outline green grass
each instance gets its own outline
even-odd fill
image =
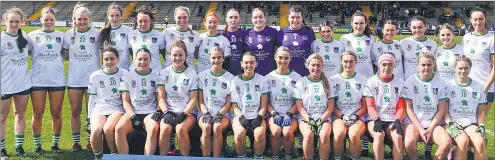
[[[12,159],[28,160],[35,159],[58,159],[62,160],[75,159],[92,159],[92,154],[84,151],[82,152],[74,153],[70,152],[72,145],[72,139],[70,125],[70,117],[71,113],[70,108],[70,104],[67,97],[67,93],[66,91],[63,107],[63,128],[59,145],[63,152],[58,154],[52,154],[47,152],[51,149],[51,117],[49,109],[48,100],[43,119],[42,142],[42,147],[46,153],[42,156],[36,156],[34,153],[34,142],[32,138],[31,120],[32,114],[32,107],[30,99],[29,101],[26,116],[27,121],[26,125],[25,136],[26,138],[23,146],[28,155],[24,157],[14,157],[15,152],[14,149],[14,120],[13,107],[7,121],[7,127],[6,144],[7,150]],[[487,123],[488,139],[488,147],[489,159],[493,159],[495,151],[494,150],[494,137],[493,133],[494,127],[494,109],[491,109],[488,115],[486,125]],[[81,135],[82,146],[86,146],[86,141],[87,133],[82,130]],[[36,27],[24,26],[22,29],[27,33],[40,28]],[[229,136],[227,140],[228,145],[232,148],[233,144],[233,137]],[[66,27],[56,27],[57,30],[64,32],[71,28]],[[411,36],[409,35],[398,35],[394,38],[398,40]],[[456,36],[454,42],[460,44],[462,37]],[[418,145],[419,153],[423,153],[423,145]],[[339,40],[342,35],[343,34],[335,34],[334,38]],[[82,117],[86,117],[86,112],[83,111]],[[29,62],[29,67],[31,67],[31,59]],[[320,38],[319,33],[315,37]],[[66,73],[67,71],[67,62],[66,64]],[[82,121],[83,125],[85,123],[83,119]],[[2,30],[5,28],[2,25]],[[427,37],[432,38],[432,35]],[[204,32],[203,30],[198,32]],[[297,158],[301,160],[301,157]]]

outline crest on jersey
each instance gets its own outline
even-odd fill
[[[478,95],[477,92],[472,92],[472,97],[476,99],[477,97],[478,99]]]
[[[335,86],[335,90],[338,91],[340,90],[340,84],[336,84]]]
[[[120,33],[121,39],[123,39],[127,36],[126,35],[125,33]]]
[[[482,42],[482,46],[483,48],[487,46],[487,42]]]
[[[266,39],[266,41],[271,41],[272,40],[272,36],[267,36]]]
[[[308,36],[307,35],[303,35],[303,40],[308,40]]]
[[[71,37],[71,43],[75,43],[75,37]]]
[[[136,87],[136,83],[137,83],[134,79],[132,82],[132,88],[135,88]]]
[[[347,41],[347,45],[348,47],[352,47],[352,45],[350,41]]]
[[[248,37],[248,41],[249,43],[253,43],[252,40],[252,38],[250,37]]]
[[[288,38],[287,35],[284,35],[283,37],[283,41],[287,41]]]
[[[380,47],[379,46],[378,50],[381,54],[383,51],[384,50]]]
[[[168,83],[169,79],[169,76],[166,76],[165,79],[165,83]]]
[[[259,85],[255,85],[255,91],[259,91],[260,89]]]
[[[450,95],[451,98],[455,98],[456,96],[456,95],[455,91],[452,91]]]
[[[262,42],[263,40],[261,35],[257,35],[257,40],[258,42]]]
[[[399,45],[398,44],[394,44],[394,47],[397,49],[399,49]]]
[[[183,84],[186,85],[190,84],[189,83],[189,78],[188,80],[187,78],[183,80]]]
[[[189,42],[193,42],[194,41],[194,37],[193,36],[189,36],[191,37],[188,37]]]
[[[431,46],[426,46],[427,50],[430,51],[431,51]]]
[[[361,89],[361,84],[357,83],[356,84],[356,89],[359,90]]]
[[[41,41],[40,37],[36,37],[36,43],[40,43]]]
[[[292,79],[291,84],[294,88],[297,82],[293,80]]]
[[[157,38],[156,37],[152,37],[152,43],[156,43],[157,42]]]
[[[240,86],[236,86],[236,93],[239,94],[240,94]]]
[[[56,41],[57,43],[61,43],[61,37],[56,37]]]
[[[10,49],[10,50],[14,48],[12,44],[12,42],[8,42],[7,45],[8,45],[8,49]]]
[[[397,94],[398,94],[399,88],[398,87],[394,87],[394,93]]]
[[[272,80],[271,83],[271,87],[275,87],[276,85],[276,80]]]
[[[90,43],[95,43],[95,37],[90,37]]]
[[[378,87],[374,87],[375,93],[379,93],[379,88]]]
[[[99,81],[100,87],[100,88],[104,88],[105,86],[105,85],[104,81]]]
[[[204,86],[207,87],[208,85],[208,79],[205,79],[204,82]]]
[[[334,53],[338,53],[339,49],[339,47],[334,47],[333,49]]]
[[[366,45],[370,45],[370,40],[365,40]]]
[[[169,40],[174,40],[175,36],[172,32],[169,37],[171,39]]]
[[[223,89],[227,89],[227,83],[222,82],[222,84],[221,88]]]
[[[438,88],[433,88],[433,94],[437,95],[438,93]]]
[[[133,42],[136,43],[137,41],[137,37],[135,35],[133,38]]]
[[[152,81],[154,80],[150,81],[151,82],[151,86],[154,87],[156,86],[156,81]]]
[[[412,49],[412,45],[408,45],[407,47],[407,51],[411,51]]]
[[[417,86],[414,86],[414,94],[418,94],[419,93],[418,88]]]

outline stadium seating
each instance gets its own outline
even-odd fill
[[[32,1],[28,2],[24,1],[3,1],[2,0],[0,9],[2,12],[3,15],[3,12],[12,7],[17,7],[23,10],[26,15],[26,19],[28,18],[44,5],[47,2],[41,1]]]

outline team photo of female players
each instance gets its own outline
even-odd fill
[[[306,25],[304,8],[298,5],[291,5],[286,12],[288,25],[278,30],[268,25],[267,14],[263,8],[253,8],[251,14],[252,27],[245,29],[239,27],[241,17],[239,10],[233,8],[224,13],[225,30],[219,31],[220,17],[216,12],[207,12],[200,25],[205,29],[200,34],[189,27],[191,10],[181,5],[171,9],[176,25],[161,32],[152,27],[157,15],[145,5],[136,7],[135,28],[122,24],[124,8],[115,2],[106,7],[106,25],[100,29],[94,28],[92,13],[85,5],[77,3],[72,10],[72,27],[65,33],[55,29],[56,11],[52,8],[42,8],[40,16],[41,28],[26,34],[21,25],[28,18],[21,9],[13,7],[4,12],[2,18],[6,28],[1,34],[0,158],[4,159],[22,157],[32,153],[38,156],[45,154],[42,137],[52,137],[50,153],[79,152],[83,150],[82,140],[87,140],[85,149],[91,152],[96,160],[104,159],[104,154],[123,155],[136,153],[135,148],[140,148],[143,155],[172,156],[195,156],[194,149],[203,157],[294,159],[368,159],[368,148],[372,149],[372,157],[379,160],[388,159],[468,159],[485,160],[489,158],[486,123],[487,116],[494,99],[495,61],[494,34],[487,29],[487,11],[479,7],[471,8],[469,16],[473,31],[463,36],[461,45],[454,43],[454,27],[448,23],[440,25],[438,33],[439,43],[426,37],[427,18],[417,15],[409,18],[411,36],[398,41],[394,39],[400,28],[395,20],[385,20],[381,31],[384,35],[379,39],[372,34],[370,21],[364,12],[358,11],[350,15],[350,32],[336,39],[332,22],[323,20],[318,27],[319,40],[312,27]],[[62,130],[70,130],[72,137],[71,149],[64,151],[59,145]],[[136,147],[129,135],[142,132],[144,146]],[[26,138],[33,138],[35,150],[25,151],[23,145]],[[10,131],[7,122],[13,104],[14,130]],[[62,115],[63,101],[69,100],[70,115]],[[31,129],[26,128],[26,112],[30,111],[32,106]],[[48,103],[52,119],[43,121],[45,107]],[[51,123],[51,134],[43,130],[43,123]],[[418,143],[424,143],[425,154],[418,152]],[[226,149],[229,145],[233,150],[232,155],[226,156]],[[15,141],[15,149],[6,145],[7,141]],[[63,116],[70,116],[70,122],[62,122]],[[88,133],[88,138],[80,138],[84,130]],[[200,143],[193,142],[196,134]],[[12,131],[16,137],[7,137]],[[68,72],[64,71],[64,65],[68,65]],[[228,142],[229,133],[234,137]],[[25,136],[28,130],[33,135]]]

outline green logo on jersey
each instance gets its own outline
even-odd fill
[[[285,87],[281,89],[282,94],[287,94],[287,89]]]
[[[471,54],[475,54],[475,49],[471,49],[470,52]]]
[[[143,89],[141,91],[142,95],[147,95],[147,90]]]
[[[421,52],[416,52],[416,57],[418,57],[420,53]]]
[[[204,53],[208,53],[208,49],[206,47],[204,50]]]
[[[443,64],[444,67],[448,67],[448,62],[446,61],[444,61]]]
[[[329,55],[326,55],[324,56],[325,60],[329,60],[330,59]]]
[[[246,97],[247,100],[252,100],[252,96],[249,94],[247,94]]]
[[[140,47],[146,49],[147,49],[147,45],[145,44],[144,44]]]
[[[80,45],[80,49],[83,50],[85,50],[86,46],[85,48],[85,45]]]
[[[111,43],[114,47],[116,44],[116,42],[115,41],[111,41]]]
[[[350,92],[346,92],[345,94],[347,97],[351,97],[351,93]]]
[[[47,49],[52,49],[53,48],[52,44],[47,44]]]
[[[462,100],[461,102],[463,106],[467,106],[468,104],[469,103],[465,100]]]
[[[424,101],[426,102],[430,102],[430,97],[428,96],[424,96]]]
[[[356,52],[360,52],[359,53],[363,52],[361,47],[357,47],[359,48],[356,48]]]
[[[317,95],[317,96],[314,97],[316,101],[321,101],[321,97]]]
[[[211,95],[216,95],[216,91],[213,89],[211,89],[210,92]]]
[[[176,90],[177,92],[178,88],[175,84],[172,88],[173,88],[175,92]]]
[[[116,94],[117,93],[117,89],[115,88],[113,88],[112,91],[113,94]]]
[[[386,96],[385,95],[384,100],[386,103],[390,102],[390,97]]]

